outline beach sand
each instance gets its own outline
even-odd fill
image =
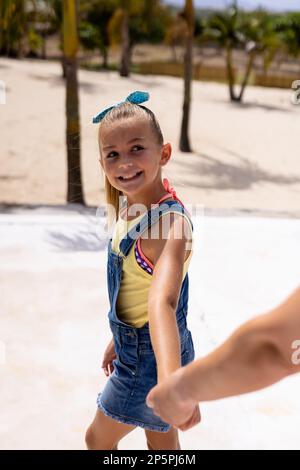
[[[181,153],[178,148],[182,111],[183,81],[178,78],[159,76],[143,76],[133,73],[129,79],[120,78],[117,72],[93,72],[80,70],[80,91],[82,168],[85,199],[88,205],[97,206],[104,202],[103,177],[98,161],[97,126],[92,124],[92,116],[105,106],[123,99],[133,90],[147,90],[150,94],[150,101],[146,104],[157,114],[166,142],[170,142],[173,148],[172,160],[163,170],[180,197],[188,204],[197,204],[219,211],[235,210],[279,212],[293,216],[300,216],[300,174],[299,141],[300,107],[291,103],[292,91],[287,90],[250,87],[246,90],[245,103],[241,105],[229,103],[227,85],[193,81],[190,129],[190,139],[193,153]],[[12,60],[0,58],[0,79],[6,83],[6,104],[0,106],[1,128],[0,151],[0,202],[6,203],[53,204],[64,204],[66,199],[65,92],[60,63],[35,60]]]

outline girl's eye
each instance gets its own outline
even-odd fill
[[[117,152],[112,152],[108,154],[106,158],[110,158],[112,155],[113,154]]]
[[[133,149],[137,149],[137,151],[142,150],[143,150],[143,147],[139,145],[136,145],[132,147],[132,151]],[[117,152],[110,152],[107,156],[107,158],[109,158],[113,156],[113,154],[117,154]]]

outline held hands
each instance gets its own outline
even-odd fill
[[[146,399],[147,405],[153,409],[154,414],[158,415],[162,420],[183,431],[190,429],[201,421],[201,415],[198,403],[182,395],[181,388],[181,384],[183,379],[182,374],[182,367],[173,373],[165,380],[151,390]]]
[[[108,345],[104,353],[102,364],[102,366],[101,366],[104,370],[105,375],[108,376],[113,372],[114,368],[113,364],[113,360],[117,358],[115,351],[114,342],[113,337],[112,339]]]

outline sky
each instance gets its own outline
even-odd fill
[[[243,8],[248,9],[254,9],[258,6],[261,6],[267,9],[275,11],[286,11],[290,10],[295,11],[300,11],[300,0],[238,0],[238,5]],[[195,6],[200,7],[223,8],[230,4],[232,0],[194,0]],[[184,0],[165,0],[165,4],[166,3],[182,6],[184,5]]]

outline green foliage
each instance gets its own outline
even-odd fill
[[[25,0],[2,0],[0,4],[0,52],[11,56],[19,55],[20,42],[25,33],[26,29]]]
[[[170,26],[167,29],[164,40],[165,44],[169,45],[172,47],[179,46],[179,45],[183,46],[185,42],[186,29],[186,25],[184,21],[180,18],[181,19],[174,20]]]
[[[217,44],[226,50],[226,65],[228,73],[228,80],[231,100],[236,101],[242,100],[243,94],[249,80],[254,63],[255,57],[258,55],[262,56],[265,71],[266,72],[277,53],[282,47],[282,41],[278,34],[275,27],[276,22],[274,16],[261,9],[250,13],[238,10],[237,6],[235,1],[228,11],[212,14],[208,17],[206,26],[203,33],[204,41],[211,41]],[[232,51],[235,49],[243,49],[248,56],[248,60],[240,94],[236,96],[234,88],[235,82],[235,77],[233,71],[233,60]]]
[[[239,11],[234,4],[229,11],[211,15],[208,20],[203,34],[206,40],[210,40],[217,43],[219,46],[224,47],[243,49],[248,54],[262,55],[265,69],[269,67],[276,54],[280,49],[282,45],[282,41],[276,29],[273,16],[263,10],[258,10],[250,13]]]
[[[117,7],[117,0],[80,0],[79,5],[80,37],[84,46],[90,49],[97,48],[107,43],[108,28],[108,24]]]
[[[48,18],[51,24],[51,32],[57,32],[61,30],[62,28],[63,14],[63,10],[62,6],[63,4],[62,0],[47,0],[47,2],[49,10]]]
[[[151,2],[146,0],[127,0],[124,5],[124,0],[119,0],[119,8],[117,8],[110,22],[109,29],[111,42],[114,44],[119,44],[121,40],[120,32],[124,6],[126,7],[129,18],[129,28],[130,44],[131,48],[136,44],[146,42],[156,44],[162,42],[165,36],[166,29],[170,24],[172,20],[171,14],[168,8],[162,4],[160,0],[152,0]]]
[[[162,42],[165,36],[166,27],[170,22],[170,17],[166,8],[159,3],[161,2],[152,0],[152,2],[145,2],[140,11],[130,17],[129,22],[129,27],[130,41],[131,45],[139,43],[147,42],[155,44]]]
[[[91,50],[100,50],[104,55],[111,44],[121,43],[120,29],[124,8],[128,12],[130,44],[131,48],[136,44],[146,42],[156,44],[164,41],[172,46],[184,43],[185,31],[183,18],[178,18],[178,13],[188,16],[189,12],[168,7],[160,0],[78,0],[79,26],[79,35],[82,46]],[[195,40],[197,44],[214,43],[223,48],[239,48],[248,53],[261,54],[266,70],[279,49],[295,57],[300,57],[300,13],[271,14],[262,10],[247,12],[239,11],[234,1],[229,9],[219,12],[199,13],[195,20]],[[43,38],[49,34],[61,32],[63,0],[0,0],[0,53],[19,57],[26,50],[37,54],[41,47]]]
[[[12,56],[33,55],[37,55],[43,43],[43,37],[57,30],[59,24],[56,19],[57,17],[53,7],[54,3],[58,5],[62,3],[61,1],[49,0],[0,0],[0,53]]]
[[[262,10],[259,10],[250,14],[243,13],[241,16],[240,25],[240,29],[243,35],[243,41],[242,45],[247,53],[262,54],[265,72],[268,69],[276,54],[281,47],[281,42],[279,37],[275,30],[273,18],[266,12]]]
[[[84,48],[91,50],[100,49],[103,47],[103,38],[100,30],[95,25],[90,23],[86,21],[82,21],[79,26],[79,37],[80,41]]]
[[[278,34],[285,49],[288,53],[295,57],[298,57],[300,53],[300,13],[291,13],[284,15],[282,15],[275,20],[274,25],[275,29]]]
[[[239,26],[239,13],[237,7],[233,4],[229,9],[223,12],[214,13],[208,18],[205,30],[204,35],[207,40],[211,40],[217,43],[221,47],[228,47],[232,48],[240,46],[243,39],[243,35]]]
[[[33,28],[29,28],[27,38],[29,51],[28,55],[37,57],[41,48],[43,43],[43,39]]]

